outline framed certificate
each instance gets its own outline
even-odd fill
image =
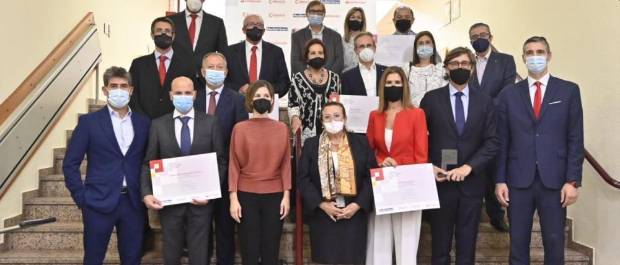
[[[371,175],[376,214],[380,215],[420,210],[429,209],[435,209],[440,207],[433,169],[433,164],[425,164],[405,165],[394,167],[388,167],[371,169]]]
[[[209,199],[216,199],[221,197],[220,182],[216,153],[203,154],[156,160],[150,161],[150,169],[152,181],[153,195],[165,206],[191,202],[194,198],[202,200]]]

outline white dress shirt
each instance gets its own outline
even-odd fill
[[[462,102],[463,104],[465,121],[467,121],[468,114],[469,96],[469,89],[467,85],[461,92],[464,94],[461,97]],[[450,101],[451,103],[453,117],[456,122],[456,117],[455,104],[456,98],[455,93],[459,92],[456,88],[451,85],[453,84],[449,84]]]
[[[203,11],[201,10],[200,12],[196,13],[197,16],[195,22],[195,32],[194,43],[192,43],[192,49],[195,50],[196,44],[198,40],[200,32],[202,21],[203,15]],[[188,37],[189,35],[189,29],[192,19],[190,15],[193,13],[189,12],[187,9],[185,10],[186,24],[188,28]]]
[[[215,91],[217,92],[215,96],[216,106],[217,109],[217,103],[219,102],[219,98],[223,90],[224,86],[223,83],[222,85],[214,90],[208,87],[205,87],[206,95],[206,103],[205,108],[207,111],[207,113],[209,109],[210,99],[211,95],[209,94],[213,91]]]
[[[542,105],[542,101],[543,101],[547,86],[549,81],[550,75],[551,74],[547,73],[539,80],[535,80],[535,79],[529,76],[528,76],[527,80],[528,80],[529,93],[531,102],[532,103],[532,107],[534,106],[534,102],[535,94],[537,88],[535,84],[536,81],[539,81],[541,84],[541,107]]]
[[[195,112],[193,107],[188,113],[184,115],[179,112],[179,111],[175,109],[173,113],[173,117],[175,125],[175,137],[180,148],[181,146],[181,132],[183,124],[183,122],[178,118],[181,117],[186,117],[184,116],[190,117],[189,122],[188,120],[188,125],[190,133],[190,142],[193,142],[194,128],[194,118]]]
[[[174,53],[172,48],[170,48],[170,50],[164,54],[161,53],[156,50],[154,52],[157,69],[159,69],[160,60],[160,56],[163,55],[164,55],[168,58],[165,61],[166,72],[168,71],[171,61],[173,54]]]
[[[369,70],[367,67],[360,63],[359,64],[360,73],[365,87],[367,96],[377,96],[376,93],[376,63],[375,65],[374,61]]]
[[[257,64],[257,80],[259,79],[261,67],[262,55],[262,40],[258,42],[259,43],[255,45],[251,43],[246,40],[245,42],[246,62],[248,74],[249,77],[250,68],[250,64],[252,51],[251,50],[253,46],[257,46],[256,52]]]
[[[317,33],[314,32],[310,26],[308,26],[309,29],[312,35],[312,38],[315,39],[323,40],[323,31],[325,27],[324,25],[321,25],[321,28],[319,32]]]
[[[482,82],[483,75],[486,68],[491,51],[491,49],[488,49],[488,50],[484,55],[480,56],[476,55],[476,69],[478,81],[478,84],[481,84]]]
[[[134,133],[133,126],[131,118],[132,112],[130,108],[128,112],[125,116],[121,118],[118,112],[114,110],[108,105],[108,108],[111,118],[114,134],[120,149],[123,155],[125,155],[130,147],[134,137]],[[123,186],[127,186],[126,178],[127,177],[123,176]]]

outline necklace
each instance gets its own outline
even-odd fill
[[[318,78],[318,82],[316,79],[313,75],[309,70],[305,70],[307,71],[307,75],[311,82],[311,83],[319,85],[323,83],[325,75],[325,74],[322,68],[320,72],[320,76]]]

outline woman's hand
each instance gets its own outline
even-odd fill
[[[398,165],[398,163],[392,158],[391,157],[387,157],[381,164],[380,166],[383,167],[394,167]]]
[[[302,123],[301,119],[297,116],[293,116],[291,122],[291,129],[293,133],[296,133],[298,129],[300,129],[302,125]]]
[[[280,216],[281,214],[280,220],[283,220],[288,214],[290,210],[290,204],[289,191],[285,191],[280,205]]]
[[[241,206],[237,197],[237,193],[235,192],[231,192],[230,195],[230,212],[231,216],[237,223],[241,223],[242,214],[242,210]]]
[[[358,204],[354,202],[355,203],[351,203],[344,208],[342,210],[342,214],[341,214],[336,217],[339,219],[349,219],[353,217],[360,209],[361,208]]]
[[[343,214],[343,210],[337,207],[335,202],[322,202],[319,206],[335,223],[337,220],[338,216]]]

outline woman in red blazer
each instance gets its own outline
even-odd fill
[[[407,78],[403,70],[398,67],[389,67],[384,72],[380,82],[379,91],[380,102],[378,110],[371,112],[368,124],[367,135],[370,146],[374,151],[379,165],[385,167],[421,163],[426,163],[428,159],[428,146],[427,129],[425,115],[422,109],[414,107],[411,102]],[[369,235],[366,265],[375,264],[392,264],[392,242],[395,242],[396,264],[418,264],[416,259],[421,223],[421,211],[406,212],[379,216],[371,214],[369,225]]]

